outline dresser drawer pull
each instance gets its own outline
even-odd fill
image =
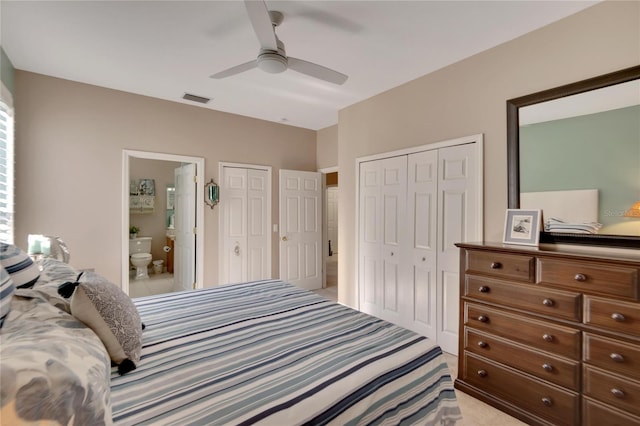
[[[478,370],[478,373],[477,371],[478,376],[482,377],[486,377],[488,374],[486,370]]]
[[[552,365],[547,363],[546,363],[542,365],[542,367],[543,369],[548,372],[552,372],[554,369]]]
[[[484,293],[489,293],[490,289],[490,288],[486,286],[483,286],[479,287],[479,292]]]
[[[489,319],[488,317],[484,315],[479,315],[481,316],[478,316],[477,320],[481,322],[486,323],[490,320]]]
[[[493,269],[500,269],[502,266],[503,265],[499,262],[492,262],[490,266],[492,270]]]
[[[623,314],[617,313],[613,313],[611,316],[612,319],[618,322],[623,322],[625,321],[625,317]]]
[[[612,388],[614,389],[611,389],[611,393],[617,398],[625,398],[625,394],[624,391],[621,390],[616,388]]]
[[[542,303],[543,303],[544,306],[551,307],[555,304],[553,300],[551,299],[545,298],[547,299],[544,299]]]
[[[481,348],[486,348],[488,347],[488,343],[487,343],[483,341],[480,341],[476,344]]]
[[[611,353],[610,356],[611,359],[615,362],[621,363],[625,361],[623,355],[616,353]]]
[[[584,282],[588,279],[587,278],[584,274],[579,273],[575,275],[574,280],[580,282]]]
[[[552,406],[553,404],[553,402],[551,398],[547,397],[543,397],[541,400],[544,405],[548,407]]]
[[[554,339],[553,335],[547,334],[545,334],[541,337],[547,342],[552,342]]]

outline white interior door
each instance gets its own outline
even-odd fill
[[[438,273],[437,294],[439,310],[438,319],[437,341],[444,351],[454,354],[458,354],[459,294],[459,250],[454,244],[458,242],[469,241],[481,235],[476,217],[481,206],[477,205],[479,186],[477,176],[476,147],[472,144],[454,146],[439,150],[438,159],[438,202],[441,213],[438,235],[437,269]]]
[[[404,218],[406,207],[407,156],[400,156],[363,163],[360,166],[359,259],[360,277],[360,306],[363,311],[399,324],[403,324],[402,313],[406,308],[406,298],[400,286],[402,281],[403,256],[401,252],[401,242],[406,239],[406,228]]]
[[[175,231],[174,254],[174,285],[177,290],[186,290],[193,289],[195,285],[195,259],[196,235],[195,231],[196,185],[196,164],[185,164],[174,170],[175,186],[175,197],[174,201],[175,211],[174,223]]]
[[[247,169],[243,168],[225,167],[223,171],[220,195],[221,193],[220,205],[223,212],[222,238],[224,239],[221,268],[223,272],[220,284],[235,283],[247,281],[247,259],[246,255],[247,245],[247,216],[248,212],[247,205],[247,175]]]
[[[269,223],[270,197],[270,182],[269,171],[262,169],[258,169],[236,166],[223,166],[221,170],[221,198],[220,202],[222,230],[220,234],[223,240],[221,251],[221,267],[220,284],[235,283],[271,278],[269,247],[270,243]]]
[[[437,303],[436,283],[437,279],[437,232],[438,194],[437,190],[438,178],[438,150],[432,150],[409,155],[408,160],[407,199],[407,213],[406,224],[409,238],[407,246],[409,253],[404,257],[409,263],[404,269],[409,274],[406,278],[407,287],[403,293],[406,299],[406,323],[409,328],[436,341]]]
[[[267,220],[267,207],[268,203],[267,196],[270,184],[267,171],[263,170],[247,169],[247,217],[246,266],[247,275],[246,280],[252,281],[261,279],[270,278],[270,267],[269,263],[268,249],[270,242],[270,235],[269,224]]]
[[[280,170],[280,279],[309,290],[322,288],[322,187],[321,174],[317,172],[311,172],[288,170]]]

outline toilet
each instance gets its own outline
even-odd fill
[[[135,278],[136,280],[148,278],[148,267],[152,260],[152,255],[150,254],[152,237],[140,237],[138,238],[133,238],[129,240],[129,251],[131,264],[136,267],[136,271]]]

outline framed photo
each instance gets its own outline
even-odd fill
[[[147,195],[154,196],[155,194],[155,183],[154,179],[140,179],[139,184],[139,195]]]
[[[541,215],[541,210],[507,209],[505,220],[505,228],[504,232],[503,243],[508,244],[515,244],[536,246],[539,244]]]

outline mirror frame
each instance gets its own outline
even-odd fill
[[[514,209],[520,208],[519,121],[519,108],[564,97],[634,80],[640,79],[640,65],[577,82],[512,99],[507,101],[507,155],[508,177],[508,207]],[[640,237],[636,236],[588,234],[570,234],[541,232],[539,243],[575,244],[632,248],[640,248]]]

